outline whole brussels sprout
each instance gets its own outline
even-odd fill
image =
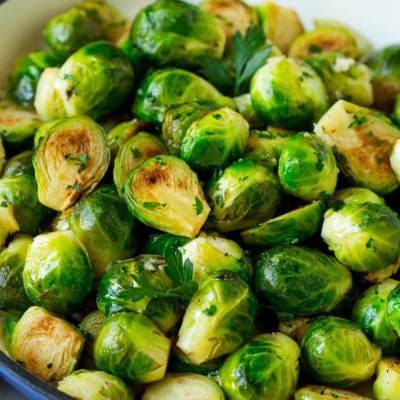
[[[167,400],[186,400],[189,398],[192,400],[225,400],[225,396],[224,393],[220,387],[213,379],[199,374],[189,373],[169,373],[161,380],[148,385],[143,393],[142,400],[156,400],[160,399]]]
[[[128,382],[135,383],[147,383],[159,380],[163,378],[165,374],[167,366],[171,342],[153,322],[148,317],[132,312],[120,312],[107,317],[103,323],[95,339],[94,346],[94,357],[97,368],[110,373]]]
[[[17,323],[12,336],[11,349],[11,356],[13,360],[22,365],[30,372],[45,381],[54,384],[72,372],[78,363],[84,344],[84,337],[75,326],[65,320],[54,315],[44,308],[36,306],[31,306],[24,313]]]
[[[16,154],[8,159],[3,166],[1,174],[2,178],[6,177],[15,176],[26,174],[34,176],[34,170],[32,162],[33,152],[32,150],[26,150]]]
[[[137,226],[137,222],[129,211],[125,202],[120,198],[114,185],[100,185],[92,192],[82,198],[60,216],[61,220],[58,225],[63,224],[76,235],[77,238],[81,241],[89,255],[95,277],[100,279],[111,263],[117,260],[124,259],[132,256],[136,250],[138,239]]]
[[[368,381],[373,375],[381,357],[381,349],[375,345],[371,343],[358,325],[353,322],[343,318],[334,316],[322,316],[314,319],[311,323],[301,342],[301,349],[305,368],[316,380],[323,384],[332,385],[344,388],[352,386],[358,383]]]
[[[228,356],[220,369],[220,377],[224,391],[230,399],[245,400],[253,400],[265,398],[269,400],[289,400],[293,394],[298,382],[300,349],[296,342],[288,336],[278,332],[260,334],[254,337],[246,344]]]
[[[185,68],[194,68],[199,66],[199,59],[203,56],[210,56],[221,58],[224,51],[226,40],[223,22],[218,18],[196,6],[180,0],[159,0],[139,11],[132,23],[130,38],[133,44],[143,51],[150,60],[159,65],[172,65]]]
[[[224,96],[210,83],[198,75],[189,71],[183,69],[170,67],[157,70],[151,73],[140,83],[134,99],[133,108],[134,113],[141,119],[159,125],[163,123],[166,112],[169,108],[186,103],[196,103],[208,105],[223,106],[227,106],[235,109],[235,103],[231,98]]]
[[[348,188],[339,189],[335,191],[330,200],[329,205],[335,209],[339,208],[345,204],[352,203],[362,204],[365,203],[373,203],[385,205],[386,204],[385,199],[369,189],[360,187],[346,187]]]
[[[292,314],[299,316],[332,311],[350,290],[352,286],[352,276],[348,269],[337,261],[334,257],[328,255],[317,249],[301,246],[276,246],[259,254],[255,263],[255,287],[260,296],[273,306],[278,312]]]
[[[350,391],[318,385],[309,384],[296,390],[294,394],[294,400],[323,400],[325,399],[330,400],[334,399],[339,400],[372,400],[368,397],[365,397]]]
[[[335,157],[332,151],[319,137],[314,134],[306,132],[300,132],[290,138],[283,148],[279,159],[278,170],[278,176],[283,187],[288,193],[305,201],[317,200],[333,194],[336,188],[338,172]]]
[[[213,359],[230,353],[242,345],[250,336],[254,330],[255,317],[258,309],[257,301],[249,285],[238,275],[230,271],[220,271],[210,276],[193,296],[184,314],[183,319],[178,335],[177,347],[195,364],[201,364]]]
[[[373,383],[373,393],[376,399],[379,400],[397,399],[399,394],[400,386],[400,360],[395,357],[383,357],[378,364],[376,372],[376,377]]]
[[[4,250],[0,251],[0,309],[9,311],[13,310],[17,310],[22,312],[29,307],[31,303],[24,290],[22,276],[25,263],[25,259],[28,247],[32,241],[32,237],[25,235],[15,235]]]
[[[134,400],[134,395],[128,386],[119,378],[113,375],[103,371],[79,369],[64,377],[57,385],[57,389],[62,392],[79,399],[84,400]]]
[[[112,265],[104,275],[99,286],[97,298],[97,303],[98,307],[106,316],[123,311],[129,312],[130,311],[145,315],[150,319],[164,332],[168,332],[176,325],[182,314],[181,306],[176,298],[159,298],[148,295],[138,299],[135,295],[135,288],[141,288],[143,280],[154,288],[165,291],[175,286],[165,273],[166,264],[163,257],[159,256],[143,254],[127,260],[121,261]]]
[[[122,191],[126,178],[130,171],[134,169],[138,165],[147,159],[162,154],[168,154],[167,150],[163,142],[158,136],[145,132],[138,132],[138,133],[126,140],[119,148],[114,160],[113,173],[113,181],[117,188],[119,195],[122,196]]]
[[[178,157],[167,155],[160,155],[148,159],[139,165],[128,174],[123,190],[123,195],[132,214],[145,224],[165,232],[192,238],[197,235],[205,222],[210,210],[205,198],[196,174],[192,171],[187,163]]]
[[[400,138],[400,129],[393,124],[390,119],[368,108],[343,100],[337,100],[320,119],[314,128],[314,132],[334,151],[338,166],[352,185],[368,188],[380,195],[389,194],[399,187],[399,182],[391,166],[389,157],[396,140]]]
[[[221,168],[226,166],[239,158],[244,153],[249,135],[249,126],[247,122],[241,114],[229,107],[221,107],[204,114],[190,124],[183,137],[181,145],[181,156],[195,171],[202,172],[210,172],[217,168]]]
[[[213,235],[208,235],[203,233],[178,248],[181,254],[183,260],[189,260],[193,266],[193,275],[192,279],[200,285],[207,280],[209,276],[221,270],[232,271],[241,276],[246,282],[250,283],[253,270],[251,262],[249,257],[239,244],[233,240]]]
[[[321,231],[322,238],[339,261],[353,270],[359,272],[373,272],[387,267],[395,261],[400,253],[400,219],[397,213],[386,205],[370,203],[359,204],[355,203],[348,203],[337,209],[331,208],[325,213]]]
[[[33,162],[38,189],[38,197],[40,202],[48,207],[58,211],[62,211],[73,205],[79,198],[91,192],[103,177],[108,169],[110,157],[110,151],[106,141],[106,135],[102,127],[89,117],[83,115],[74,117],[67,117],[51,122],[38,139],[38,144],[34,151]]]
[[[370,339],[370,340],[381,348],[383,354],[397,354],[400,350],[400,339],[393,327],[390,321],[388,313],[388,297],[391,292],[400,282],[393,279],[387,278],[383,282],[371,286],[364,291],[357,299],[352,309],[351,319],[360,326],[363,331]]]
[[[313,122],[316,122],[329,107],[326,89],[321,79],[313,69],[309,65],[304,62],[281,56],[269,58],[266,64],[255,73],[250,84],[250,90],[251,100],[258,116],[267,124],[273,125],[288,129],[307,130],[312,127]]]
[[[57,231],[55,232],[46,232],[35,236],[31,245],[28,249],[23,274],[23,282],[26,293],[33,304],[42,306],[51,311],[62,314],[69,314],[81,308],[86,298],[92,290],[94,283],[93,273],[87,252],[76,236],[70,231]]]
[[[229,232],[248,228],[275,215],[281,200],[281,189],[277,175],[268,168],[245,158],[243,158],[233,163],[224,169],[214,174],[214,177],[209,181],[207,189],[207,195],[211,209],[207,225],[222,232]]]

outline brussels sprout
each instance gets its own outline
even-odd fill
[[[32,238],[27,235],[15,235],[4,250],[1,251],[0,256],[0,309],[7,310],[12,310],[25,311],[31,304],[24,290],[22,275],[28,246],[32,243]]]
[[[77,328],[65,320],[54,315],[44,308],[37,306],[31,306],[24,313],[15,326],[12,338],[11,347],[11,356],[18,363],[22,365],[33,374],[42,379],[50,383],[55,383],[72,372],[79,360],[84,344],[84,338]]]
[[[389,320],[393,328],[396,332],[399,337],[400,335],[400,321],[399,317],[400,307],[399,309],[400,301],[400,286],[397,285],[393,288],[388,295],[387,300],[387,312]],[[398,281],[394,281],[393,284]]]
[[[132,91],[134,80],[134,72],[129,60],[124,52],[108,41],[97,41],[83,46],[66,60],[59,70],[54,82],[55,95],[60,98],[63,106],[60,117],[85,114],[97,119],[110,114],[121,106],[128,98]],[[55,110],[55,115],[57,118],[58,105],[56,101]],[[43,93],[44,97],[52,94],[49,89],[47,93]],[[39,82],[37,90],[39,93],[42,89]],[[37,108],[39,115],[44,114]]]
[[[6,356],[11,358],[10,354],[12,337],[15,326],[17,322],[18,318],[4,311],[0,311],[0,352],[4,353]]]
[[[276,175],[268,168],[247,159],[240,159],[214,175],[208,184],[207,193],[211,210],[208,223],[209,226],[214,227],[223,232],[227,232],[249,228],[261,220],[266,220],[276,214],[281,197],[281,189]]]
[[[3,142],[9,152],[21,151],[32,147],[34,135],[43,122],[37,113],[33,110],[25,109],[14,103],[7,101],[0,101],[0,133],[1,137],[0,152],[0,161],[4,160],[4,153]]]
[[[159,0],[139,11],[133,21],[131,29],[131,40],[150,60],[159,65],[172,65],[185,68],[194,68],[199,66],[199,59],[203,56],[210,56],[221,58],[224,51],[226,40],[223,22],[218,18],[196,6],[180,0]]]
[[[255,286],[258,293],[279,312],[297,315],[309,315],[321,312],[330,312],[340,302],[352,287],[352,276],[348,269],[342,265],[333,257],[324,253],[319,250],[302,246],[295,246],[276,246],[259,254],[255,264]]]
[[[387,206],[381,204],[367,203],[360,204],[354,203],[345,204],[339,209],[331,208],[325,213],[321,231],[321,237],[333,252],[338,260],[351,269],[358,272],[373,272],[387,267],[394,262],[400,253],[400,219],[396,212]]]
[[[77,237],[81,241],[88,253],[94,272],[95,277],[99,279],[104,273],[110,264],[114,261],[132,256],[135,252],[138,240],[137,235],[137,224],[135,219],[129,211],[125,202],[119,197],[114,185],[103,185],[98,187],[92,192],[82,198],[73,206],[63,213],[62,220],[67,226]]]
[[[257,114],[265,123],[289,129],[302,129],[306,130],[312,128],[312,123],[317,121],[328,108],[328,96],[324,85],[321,79],[313,69],[309,65],[302,61],[280,56],[275,57],[270,57],[265,65],[258,70],[251,79],[250,88],[251,101]]]
[[[257,115],[255,110],[252,104],[251,99],[250,93],[246,93],[241,95],[233,97],[233,99],[235,102],[237,109],[240,113],[246,120],[251,128],[261,128],[265,125]]]
[[[387,118],[368,108],[359,106],[344,100],[338,100],[322,117],[314,127],[315,133],[323,139],[334,151],[339,168],[352,184],[370,189],[378,194],[383,195],[393,192],[400,185],[389,162],[389,156],[395,142],[400,136],[400,130]]]
[[[162,124],[167,110],[172,107],[186,103],[196,103],[208,105],[223,106],[227,106],[235,109],[235,102],[231,98],[224,96],[211,84],[200,76],[185,70],[171,67],[157,70],[148,75],[140,84],[136,93],[133,105],[133,111],[140,119],[151,122],[155,124]]]
[[[325,399],[330,400],[334,399],[339,400],[372,400],[368,397],[362,396],[353,392],[348,391],[324,386],[316,385],[310,385],[310,384],[296,390],[294,394],[294,400],[323,400]]]
[[[395,103],[397,95],[400,94],[400,74],[399,70],[400,60],[400,44],[395,44],[386,46],[374,52],[366,61],[373,74],[372,81],[374,96],[374,106],[378,109],[388,112],[391,112]]]
[[[232,271],[241,276],[246,282],[250,282],[252,275],[252,265],[250,259],[243,249],[233,240],[213,235],[200,234],[200,235],[178,248],[182,255],[182,261],[189,259],[193,267],[193,280],[200,284],[206,281],[209,276],[221,270]]]
[[[202,375],[191,373],[169,373],[161,380],[148,385],[143,393],[142,400],[186,400],[189,398],[192,400],[225,400],[225,396],[224,393],[218,384],[210,378]]]
[[[376,377],[373,384],[373,393],[376,399],[379,400],[397,399],[399,394],[400,386],[400,359],[393,357],[383,357],[378,364],[376,373]]]
[[[38,188],[38,197],[40,202],[48,207],[58,211],[62,211],[73,205],[79,198],[91,192],[105,174],[108,168],[110,157],[110,152],[106,140],[106,135],[102,127],[96,123],[89,117],[83,115],[75,117],[66,117],[50,123],[48,131],[38,141],[38,145],[34,151],[33,162]]]
[[[26,293],[33,304],[45,307],[49,310],[57,313],[68,314],[79,309],[88,295],[93,289],[93,272],[86,250],[76,236],[70,231],[51,232],[42,233],[34,237],[33,241],[27,252],[23,276],[23,282]]]
[[[34,175],[34,170],[32,162],[33,150],[26,150],[16,154],[8,159],[5,163],[2,170],[1,176],[2,178],[14,176],[18,176],[24,174]]]
[[[114,160],[120,146],[127,140],[138,133],[142,131],[148,131],[152,126],[147,122],[143,121],[133,118],[131,120],[119,123],[110,130],[107,134],[107,141],[109,148],[110,146],[111,159]]]
[[[240,400],[254,400],[264,398],[270,400],[289,400],[293,394],[298,382],[300,349],[296,342],[289,337],[279,332],[260,334],[256,336],[238,350],[228,356],[220,370],[220,377],[223,389],[229,398]]]
[[[351,319],[358,324],[371,341],[377,345],[382,349],[383,354],[397,354],[400,350],[400,339],[391,324],[388,314],[388,297],[390,293],[400,282],[387,278],[383,282],[371,286],[363,292],[354,305],[352,312]]]
[[[369,341],[367,337],[358,326],[353,322],[343,318],[332,316],[321,316],[312,321],[309,328],[301,342],[301,348],[304,364],[307,371],[318,381],[324,384],[346,388],[361,382],[365,382],[369,380],[374,373],[381,356],[381,349]]]
[[[385,205],[385,199],[369,189],[360,187],[349,187],[341,189],[335,191],[330,200],[330,206],[336,209],[339,208],[345,204],[353,204],[374,203],[378,204]]]
[[[242,115],[229,107],[222,107],[211,111],[201,116],[190,124],[183,138],[181,148],[181,157],[195,170],[201,172],[209,172],[216,168],[224,167],[240,157],[244,152],[247,142],[249,134],[249,125]]]
[[[288,51],[289,57],[298,58],[306,58],[314,53],[329,52],[339,52],[348,57],[355,58],[357,57],[357,47],[355,37],[348,29],[337,26],[321,26],[310,31],[305,32],[296,38],[291,45]]]
[[[207,112],[210,107],[194,103],[184,103],[184,104],[173,106],[166,110],[164,119],[162,125],[162,130],[161,137],[164,141],[170,153],[174,155],[180,156],[181,152],[182,141],[187,130],[191,124],[193,122]]]
[[[174,156],[166,155],[159,155],[146,160],[129,173],[123,189],[124,197],[132,214],[145,224],[165,232],[192,238],[196,236],[205,222],[210,210],[205,198],[197,176],[184,161]]]
[[[289,139],[293,134],[286,132],[273,132],[269,130],[265,130],[251,129],[244,156],[246,158],[271,168],[277,167],[280,155],[283,148]]]
[[[107,317],[103,323],[95,339],[94,346],[94,357],[97,367],[129,382],[136,383],[147,383],[159,380],[163,378],[165,374],[167,366],[171,342],[153,322],[145,316],[131,312],[121,312]]]
[[[126,178],[130,171],[134,169],[138,165],[147,159],[162,154],[168,154],[167,149],[159,137],[147,132],[139,132],[125,141],[119,148],[114,161],[113,174],[113,180],[120,196],[122,196],[122,191]]]
[[[7,87],[7,92],[11,99],[24,107],[32,109],[37,85],[40,76],[44,69],[50,67],[57,67],[61,64],[59,59],[52,54],[39,50],[28,53],[17,60],[13,66]]]
[[[322,79],[326,87],[331,104],[340,99],[345,99],[356,104],[363,106],[371,106],[373,103],[373,90],[371,82],[372,74],[366,64],[357,62],[352,58],[343,56],[341,53],[317,53],[311,55],[304,60],[313,67]]]
[[[278,175],[281,183],[286,192],[305,201],[317,200],[333,194],[336,188],[339,170],[336,163],[335,157],[330,147],[323,142],[321,138],[313,134],[305,132],[300,132],[290,138],[283,148],[279,159],[278,170]]]
[[[0,248],[4,245],[8,237],[12,234],[16,232],[20,229],[17,221],[16,220],[13,206],[10,204],[2,201],[0,204]]]
[[[22,174],[22,175],[6,177],[0,179],[0,198],[1,208],[7,210],[8,204],[12,207],[16,222],[19,227],[18,232],[32,235],[36,235],[44,227],[52,213],[49,209],[39,202],[38,195],[38,188],[35,179],[32,175]]]
[[[154,255],[139,255],[134,258],[116,263],[110,267],[101,280],[98,291],[97,302],[99,308],[106,316],[123,311],[129,312],[130,311],[145,315],[150,319],[164,332],[170,331],[176,324],[181,317],[182,311],[179,303],[176,298],[161,298],[151,297],[151,293],[139,299],[135,296],[135,288],[141,288],[143,281],[148,282],[154,288],[165,291],[173,287],[173,283],[168,277],[165,272],[166,264],[163,257]]]
[[[120,379],[115,376],[103,371],[79,369],[74,371],[70,374],[62,379],[57,385],[57,389],[75,398],[83,400],[133,400],[134,396],[129,387]]]
[[[142,253],[147,254],[153,254],[165,256],[168,251],[174,252],[180,246],[184,245],[190,241],[190,239],[186,237],[165,233],[157,233],[149,235],[143,247]]]
[[[270,219],[269,219],[239,233],[247,246],[257,246],[270,247],[287,244],[300,244],[313,237],[321,228],[323,219],[324,207],[320,201],[316,201]]]
[[[185,312],[178,336],[177,346],[188,358],[193,363],[200,364],[229,353],[240,347],[250,336],[254,330],[255,316],[258,308],[257,301],[248,284],[238,275],[230,271],[219,271],[208,278],[192,298]]]
[[[296,12],[292,9],[281,6],[271,1],[267,1],[262,3],[256,7],[257,12],[261,20],[261,25],[266,35],[282,52],[286,54],[294,40],[305,32],[301,21]]]

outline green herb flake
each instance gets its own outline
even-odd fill
[[[194,207],[196,210],[196,215],[200,215],[202,213],[203,209],[203,205],[200,199],[196,196],[195,198],[195,202]]]
[[[166,207],[167,203],[153,202],[144,202],[143,205],[146,209],[154,209],[158,207]]]
[[[315,44],[311,44],[309,47],[309,51],[312,53],[321,53],[322,51],[321,47]]]
[[[7,208],[9,204],[7,201],[2,201],[0,204],[1,207]]]
[[[135,159],[139,159],[142,155],[142,154],[139,149],[138,149],[135,147],[131,147],[131,151],[132,155],[134,158]]]
[[[205,315],[210,316],[214,316],[216,313],[217,309],[216,305],[212,304],[209,308],[205,309],[202,311]]]
[[[353,121],[349,124],[348,128],[350,129],[361,125],[367,122],[368,120],[367,116],[366,115],[362,115],[361,117],[356,114],[354,114],[353,117]]]
[[[376,157],[376,161],[378,165],[382,164],[383,160],[383,158],[378,156]]]

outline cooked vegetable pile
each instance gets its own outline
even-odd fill
[[[306,31],[296,12],[269,1],[253,7],[239,0],[204,0],[198,7],[181,0],[156,0],[128,21],[110,2],[88,0],[53,18],[43,28],[43,48],[22,56],[14,65],[0,107],[0,160],[3,165],[0,182],[0,349],[33,374],[76,399],[208,400],[264,400],[369,399],[360,385],[367,383],[377,400],[396,400],[400,391],[400,216],[400,43],[375,50],[366,39],[339,21],[317,20],[313,29]]]

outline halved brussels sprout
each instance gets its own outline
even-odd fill
[[[68,314],[81,308],[86,298],[93,288],[93,273],[87,252],[76,236],[71,231],[57,231],[55,232],[46,232],[35,236],[32,243],[27,252],[23,274],[23,282],[26,293],[33,304],[42,306],[57,313]]]
[[[65,320],[54,315],[44,308],[36,306],[30,306],[18,321],[14,329],[11,344],[11,356],[15,361],[23,366],[34,375],[50,383],[55,383],[62,379],[73,371],[79,360],[84,344],[84,337],[75,326]]]
[[[127,260],[121,261],[112,265],[105,274],[102,279],[99,286],[97,298],[97,304],[100,310],[107,316],[123,311],[127,312],[131,311],[145,315],[151,320],[164,332],[168,332],[176,325],[182,314],[182,310],[178,300],[175,298],[155,298],[148,295],[138,300],[135,296],[135,288],[142,288],[141,282],[145,281],[153,287],[161,291],[165,291],[174,287],[173,283],[168,277],[165,272],[166,263],[163,257],[154,255],[147,255],[143,254]]]
[[[207,193],[211,210],[207,225],[223,232],[229,232],[248,228],[260,221],[264,221],[272,217],[276,214],[281,198],[281,188],[276,174],[266,167],[245,158],[243,158],[216,173],[212,179],[208,182]]]
[[[369,189],[360,187],[346,187],[348,188],[339,189],[335,191],[330,200],[329,205],[335,209],[339,208],[345,204],[353,203],[354,204],[373,203],[385,205],[385,199]]]
[[[129,211],[125,202],[120,198],[114,185],[106,185],[98,186],[95,190],[82,198],[60,216],[60,223],[57,227],[64,225],[73,232],[82,243],[88,253],[96,279],[100,279],[111,263],[117,260],[124,259],[132,256],[136,249],[138,240],[137,227],[137,222]]]
[[[161,380],[148,385],[143,393],[142,400],[186,400],[189,398],[192,400],[225,400],[225,396],[224,393],[218,384],[210,378],[202,375],[191,373],[169,373]]]
[[[0,309],[9,311],[16,310],[23,312],[31,305],[31,303],[24,290],[22,276],[25,263],[25,259],[28,247],[32,241],[32,237],[25,235],[15,235],[4,250],[1,251],[0,256]]]
[[[272,1],[266,1],[255,7],[261,21],[261,25],[266,35],[282,52],[286,54],[294,40],[305,32],[301,21],[295,10],[284,7]]]
[[[250,283],[253,270],[250,258],[246,252],[242,249],[238,243],[233,240],[213,235],[201,234],[187,243],[182,245],[179,250],[182,255],[182,261],[189,260],[193,266],[193,275],[192,279],[200,284],[206,281],[209,276],[221,270],[232,271],[241,276],[246,282]]]
[[[165,232],[192,238],[196,236],[205,222],[210,210],[205,198],[197,176],[183,160],[177,157],[168,155],[159,155],[145,161],[130,172],[125,182],[123,193],[128,206],[133,215],[145,224]]]
[[[41,50],[28,53],[17,60],[13,66],[7,87],[7,92],[10,97],[19,104],[27,108],[33,108],[34,99],[37,85],[40,76],[44,69],[50,67],[57,67],[61,65],[60,60],[52,54]]]
[[[383,282],[371,286],[364,291],[357,299],[352,309],[351,319],[359,325],[363,331],[370,339],[370,340],[381,348],[383,354],[397,354],[400,350],[400,339],[393,327],[389,319],[388,310],[388,298],[391,292],[400,282],[393,279],[387,278]]]
[[[320,383],[344,388],[349,387],[361,382],[366,382],[373,376],[381,356],[381,349],[377,346],[370,342],[359,326],[353,322],[346,319],[334,316],[321,316],[313,320],[301,342],[301,348],[305,369]]]
[[[185,312],[178,336],[177,346],[188,358],[193,363],[200,364],[230,353],[240,347],[250,336],[254,330],[255,317],[258,309],[257,301],[249,285],[238,275],[230,271],[220,271],[210,276],[193,296]]]
[[[289,400],[293,394],[298,382],[300,349],[296,342],[289,337],[279,332],[260,334],[251,339],[248,343],[228,356],[220,369],[220,377],[223,389],[229,398],[239,400],[254,400],[264,398],[270,400]]]
[[[354,271],[361,272],[373,272],[387,267],[395,261],[400,253],[400,219],[397,213],[386,205],[372,203],[348,203],[337,209],[331,208],[325,213],[321,231],[321,237],[333,252],[338,260]]]
[[[128,313],[124,312],[120,312],[107,317],[103,323],[95,339],[94,346],[94,358],[98,369],[111,373],[128,382],[135,383],[148,383],[162,379],[165,375],[168,361],[171,342],[153,322],[148,317],[132,312]]]
[[[167,150],[161,139],[157,136],[147,132],[139,132],[121,144],[114,160],[113,173],[113,180],[120,196],[122,196],[122,191],[126,178],[131,170],[132,170],[138,165],[149,158],[162,154],[168,154]]]
[[[400,386],[400,359],[393,357],[383,357],[378,364],[376,373],[376,377],[373,384],[373,393],[376,399],[379,400],[397,399],[399,394]]]
[[[24,174],[28,174],[34,176],[34,170],[32,162],[33,152],[32,150],[26,150],[9,157],[3,166],[1,174],[1,178],[21,175]]]
[[[281,183],[286,192],[305,201],[309,201],[322,199],[333,194],[336,188],[339,170],[337,166],[335,157],[330,147],[323,142],[321,138],[314,134],[306,132],[301,132],[291,137],[283,148],[279,159],[278,168],[278,175]]]
[[[247,246],[255,246],[270,247],[287,244],[299,244],[304,242],[313,237],[321,228],[323,219],[323,215],[325,208],[321,201],[316,201],[270,219],[269,219],[239,233]]]
[[[62,379],[57,385],[58,390],[80,400],[133,400],[134,396],[130,388],[119,378],[113,375],[103,371],[79,369],[74,371]]]
[[[362,396],[356,393],[345,390],[338,389],[330,387],[309,384],[296,390],[294,394],[294,400],[330,400],[334,399],[339,400],[372,400],[368,397]]]
[[[331,104],[340,99],[345,99],[356,104],[363,106],[371,106],[374,100],[373,95],[373,88],[371,83],[372,73],[366,64],[357,62],[352,58],[343,56],[343,53],[316,53],[307,57],[305,61],[313,67],[322,79],[326,87]]]
[[[264,123],[290,129],[304,130],[311,129],[313,122],[316,122],[329,107],[326,89],[321,79],[313,69],[309,65],[302,61],[280,56],[270,57],[265,65],[258,70],[251,79],[250,88],[251,101],[256,112]]]
[[[230,98],[223,95],[210,83],[198,75],[184,69],[174,68],[170,67],[154,71],[147,76],[140,84],[136,93],[133,105],[133,111],[140,119],[160,125],[164,120],[166,112],[169,108],[186,103],[196,103],[208,105],[223,106],[227,106],[236,109],[235,102]]]
[[[255,287],[260,296],[275,308],[277,312],[292,314],[300,316],[332,311],[350,290],[352,286],[352,276],[349,270],[333,257],[313,248],[291,245],[293,246],[276,246],[271,249],[261,252],[257,257],[255,265]]]
[[[400,138],[400,130],[386,117],[368,108],[359,106],[344,100],[338,100],[321,118],[315,126],[314,131],[327,145],[331,146],[335,154],[339,168],[349,180],[357,186],[366,187],[381,195],[390,193],[400,186],[389,160],[389,157],[396,140]]]
[[[38,144],[34,151],[33,162],[38,188],[38,197],[40,202],[48,207],[58,211],[62,211],[73,205],[79,198],[91,192],[105,174],[108,168],[110,157],[110,152],[106,140],[106,135],[102,127],[95,122],[89,117],[83,115],[74,117],[67,117],[49,123],[49,127],[45,134],[38,139]]]
[[[33,110],[25,109],[14,103],[7,101],[0,101],[0,133],[1,137],[0,150],[0,160],[4,159],[5,155],[4,153],[3,142],[9,152],[21,151],[32,147],[35,133],[43,123],[43,122],[39,115]]]
[[[222,20],[194,5],[180,0],[159,0],[139,11],[133,21],[131,29],[131,40],[133,44],[143,51],[150,60],[159,65],[172,65],[185,68],[199,67],[199,59],[203,56],[210,56],[221,58],[225,49],[226,37]]]
[[[348,29],[338,26],[320,26],[297,37],[291,45],[288,51],[289,57],[298,58],[306,58],[314,53],[329,52],[339,52],[348,57],[355,58],[357,57],[357,47],[355,37]]]

